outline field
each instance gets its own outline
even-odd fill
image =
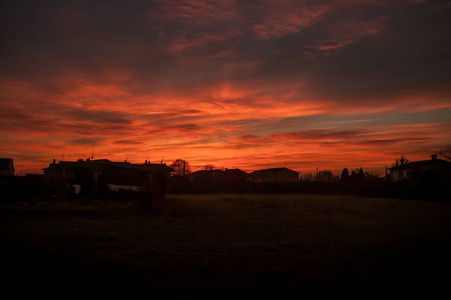
[[[3,274],[8,274],[5,286],[56,286],[69,288],[90,287],[121,291],[143,289],[168,298],[178,298],[183,295],[234,298],[238,295],[263,295],[272,290],[321,286],[349,287],[359,285],[383,287],[424,286],[440,286],[449,283],[449,272],[451,265],[451,207],[449,203],[336,196],[296,195],[220,195],[170,195],[163,201],[156,201],[147,206],[137,201],[98,201],[14,203],[0,205],[1,244],[4,252],[2,268]]]

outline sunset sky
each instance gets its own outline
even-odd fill
[[[14,157],[17,173],[40,172],[54,158],[68,160],[91,156],[92,147],[96,158],[142,163],[147,159],[154,163],[169,163],[178,158],[186,159],[194,170],[207,163],[220,167],[237,167],[247,171],[270,167],[288,167],[303,174],[328,169],[338,175],[343,168],[382,172],[384,168],[404,153],[411,161],[427,159],[438,150],[451,152],[451,1],[344,0],[294,1],[172,1],[1,1],[0,8],[0,157]]]

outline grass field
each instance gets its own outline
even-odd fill
[[[235,298],[236,293],[264,294],[270,290],[318,286],[350,287],[356,285],[367,285],[384,287],[413,285],[438,286],[449,283],[449,277],[440,273],[450,271],[451,230],[450,203],[334,196],[296,195],[224,195],[170,195],[163,201],[155,201],[148,207],[143,207],[138,201],[82,202],[38,202],[34,204],[18,203],[0,205],[1,241],[4,252],[2,271],[8,275],[7,284],[23,284],[27,286],[101,287],[115,290],[146,289],[169,298],[177,298],[188,293]]]

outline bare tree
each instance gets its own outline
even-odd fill
[[[169,166],[173,169],[174,169],[176,175],[180,176],[184,176],[190,174],[191,172],[190,166],[188,162],[182,159],[177,159]]]
[[[404,165],[408,163],[410,161],[403,155],[401,155],[400,159],[396,159],[394,163],[392,163],[392,167],[396,167]]]
[[[308,182],[309,182],[313,181],[314,177],[311,173],[308,173],[301,177],[301,181]]]
[[[215,166],[211,164],[207,164],[205,165],[201,168],[202,170],[211,171],[215,169]]]
[[[329,170],[321,170],[323,171],[319,171],[318,176],[318,181],[329,182],[331,182],[333,179],[333,173]]]

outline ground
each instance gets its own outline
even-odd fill
[[[121,291],[143,289],[168,298],[190,295],[235,298],[239,295],[267,295],[270,291],[294,288],[323,286],[348,287],[359,285],[385,287],[439,286],[449,283],[447,274],[451,266],[451,260],[448,254],[451,249],[451,203],[338,196],[292,195],[220,195],[170,195],[164,200],[154,201],[149,206],[139,201],[67,201],[0,204],[1,242],[4,251],[2,269],[7,276],[7,285],[41,286],[90,287]]]

